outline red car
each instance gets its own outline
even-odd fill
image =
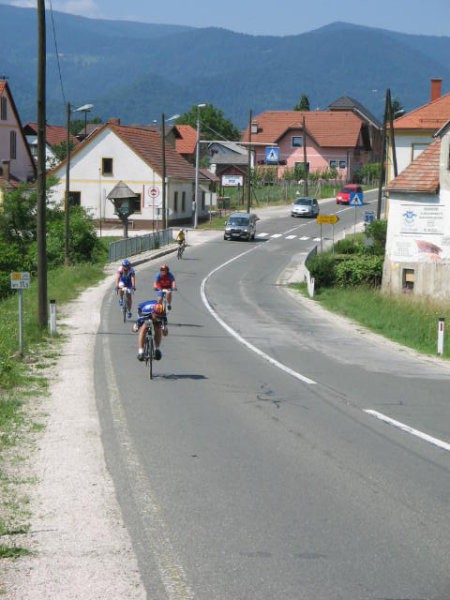
[[[351,193],[358,193],[363,200],[363,191],[360,185],[354,184],[347,184],[339,192],[336,197],[336,204],[349,204],[350,198]]]

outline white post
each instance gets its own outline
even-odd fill
[[[445,318],[439,318],[438,325],[438,346],[437,351],[438,355],[443,355],[444,349],[444,334],[445,322]]]
[[[19,321],[19,354],[22,358],[23,354],[23,306],[22,289],[18,289],[18,299]]]
[[[56,334],[56,301],[54,300],[50,300],[50,335],[53,335],[52,336]]]

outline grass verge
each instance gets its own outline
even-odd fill
[[[380,291],[369,288],[327,288],[322,290],[314,296],[314,300],[320,303],[326,309],[356,321],[368,329],[423,354],[437,356],[438,320],[442,317],[450,324],[450,306],[446,303],[423,299],[407,295],[401,296],[387,296]],[[294,284],[293,287],[306,296],[306,288],[304,284]],[[450,344],[444,345],[444,352],[442,358],[450,358]]]
[[[56,364],[62,339],[61,335],[51,337],[38,326],[37,281],[32,281],[30,289],[23,291],[23,357],[18,356],[18,301],[16,293],[0,302],[1,319],[0,324],[0,534],[0,559],[14,559],[29,553],[29,549],[21,546],[22,535],[27,532],[30,515],[28,509],[27,487],[34,482],[26,474],[26,463],[33,449],[34,435],[44,427],[43,416],[39,414],[37,398],[47,393],[49,369]],[[56,300],[56,305],[60,306],[76,298],[82,290],[99,282],[104,276],[105,255],[101,255],[97,264],[84,264],[68,267],[61,267],[48,273],[48,299]]]

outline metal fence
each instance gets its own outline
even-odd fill
[[[140,236],[135,236],[110,243],[109,248],[109,262],[114,262],[121,259],[136,255],[143,252],[159,248],[169,244],[172,238],[171,231],[167,229]]]

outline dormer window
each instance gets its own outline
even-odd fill
[[[303,147],[303,136],[293,136],[291,140],[292,147]]]
[[[251,134],[257,134],[258,132],[258,126],[257,122],[254,122],[254,120],[251,124]]]

